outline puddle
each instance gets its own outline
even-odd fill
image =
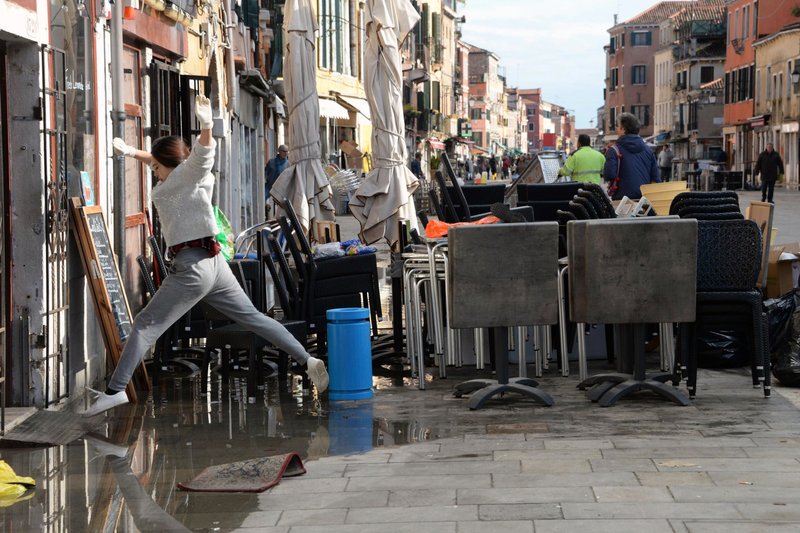
[[[198,379],[165,377],[144,403],[119,407],[96,437],[77,440],[67,445],[36,448],[0,449],[0,456],[20,474],[36,478],[38,486],[25,499],[1,510],[2,523],[15,523],[14,531],[110,531],[141,530],[174,531],[183,529],[225,530],[238,525],[226,522],[241,512],[243,517],[258,509],[258,495],[185,493],[176,489],[177,482],[189,480],[207,466],[296,451],[306,461],[332,455],[349,455],[456,434],[451,419],[434,417],[425,409],[409,408],[393,389],[412,386],[409,379],[375,378],[380,399],[354,402],[321,402],[315,397],[301,395],[299,378],[281,388],[277,379],[266,380],[266,393],[260,391],[258,402],[251,404],[246,401],[246,380],[242,377],[231,378],[225,390],[218,378],[213,381],[209,395],[201,395]],[[226,516],[222,523],[209,518],[218,512]],[[428,415],[425,419],[412,416],[416,412]]]

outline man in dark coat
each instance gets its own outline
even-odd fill
[[[784,173],[784,167],[783,162],[779,154],[775,151],[772,143],[768,143],[765,150],[759,156],[757,160],[754,172],[756,175],[761,174],[761,182],[762,202],[766,201],[773,203],[773,196],[775,183],[780,175]]]
[[[625,196],[632,199],[639,199],[642,195],[640,189],[641,185],[660,181],[659,171],[655,155],[639,134],[640,123],[637,117],[630,113],[622,113],[619,117],[617,130],[620,135],[615,144],[606,151],[606,160],[603,173],[604,180],[609,182],[609,193],[613,200],[618,200]]]

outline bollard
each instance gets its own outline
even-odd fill
[[[342,308],[328,310],[326,314],[327,320],[329,388],[329,400],[358,400],[372,398],[372,362],[369,315],[369,310],[365,308]]]

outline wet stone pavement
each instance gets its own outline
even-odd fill
[[[764,399],[743,369],[700,371],[698,397],[689,407],[680,407],[644,392],[602,409],[575,388],[576,377],[562,378],[552,367],[540,383],[557,401],[550,409],[511,395],[473,413],[450,392],[457,381],[489,372],[467,368],[451,371],[447,380],[428,378],[427,390],[377,377],[375,399],[357,402],[331,402],[301,395],[296,381],[282,388],[277,379],[267,379],[264,396],[254,405],[239,400],[245,381],[235,377],[224,390],[214,377],[210,396],[201,396],[196,378],[167,377],[145,404],[123,406],[112,411],[103,437],[118,446],[99,444],[91,437],[58,447],[2,449],[2,456],[19,474],[35,476],[38,486],[28,499],[0,511],[2,531],[253,531],[294,533],[391,531],[472,532],[489,528],[511,532],[590,531],[797,531],[800,524],[800,393],[777,386],[772,398]],[[306,460],[307,475],[285,479],[276,487],[261,494],[181,492],[175,484],[191,479],[207,466],[288,452],[296,451]],[[593,371],[601,371],[607,364],[595,360]]]
[[[302,395],[297,380],[284,384],[270,377],[257,404],[246,404],[244,376],[234,376],[225,388],[215,373],[204,396],[197,378],[184,375],[166,376],[145,403],[117,407],[107,418],[106,430],[64,446],[14,448],[0,445],[0,456],[20,474],[35,477],[38,486],[20,501],[0,509],[0,532],[254,531],[267,533],[456,532],[683,532],[723,533],[800,531],[800,389],[787,389],[774,382],[771,399],[753,389],[746,369],[699,371],[697,399],[683,408],[646,393],[634,395],[609,408],[600,408],[577,389],[573,362],[573,376],[564,379],[552,367],[540,381],[540,387],[554,396],[556,404],[549,409],[512,395],[473,412],[450,392],[459,381],[489,374],[470,367],[449,370],[446,381],[427,375],[427,390],[421,391],[410,381],[376,378],[376,398],[364,402],[334,402]],[[297,451],[306,463],[307,475],[285,479],[276,487],[260,494],[183,492],[176,487],[209,466],[288,452]],[[776,191],[778,242],[800,242],[800,194]],[[341,217],[343,235],[352,236],[357,226],[351,217]],[[739,193],[743,205],[758,199],[758,192]],[[605,361],[591,361],[590,373],[606,370]]]

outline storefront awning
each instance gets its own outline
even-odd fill
[[[444,150],[445,148],[445,144],[437,138],[435,137],[430,137],[426,139],[426,141],[431,147],[435,149]]]
[[[770,116],[768,113],[763,115],[759,115],[749,118],[748,120],[753,128],[764,126],[768,124]]]
[[[320,98],[319,101],[320,117],[322,118],[348,120],[349,118],[349,113],[347,109],[335,101],[330,99]]]
[[[368,102],[364,99],[356,97],[339,95],[337,99],[340,103],[356,112],[361,113],[367,120],[371,120],[371,115]]]

